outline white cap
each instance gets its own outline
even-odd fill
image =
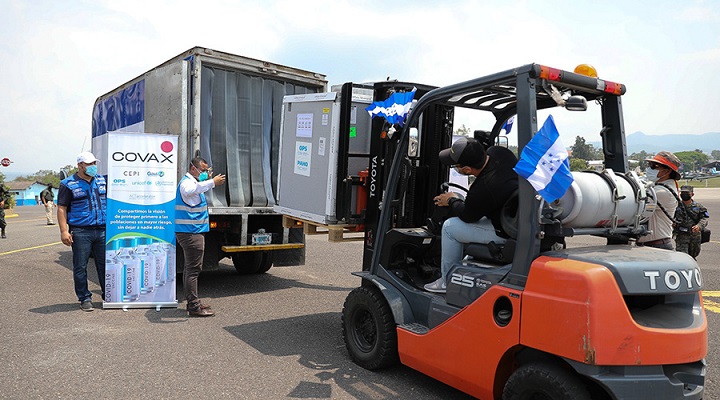
[[[80,153],[77,157],[77,163],[85,163],[89,164],[98,161],[95,157],[91,152],[82,152],[84,153]]]

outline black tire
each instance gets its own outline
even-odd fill
[[[368,370],[374,370],[388,367],[398,363],[397,340],[396,324],[390,308],[381,292],[375,287],[358,287],[348,294],[343,307],[342,316],[343,334],[347,350],[355,363]]]
[[[502,400],[591,400],[590,395],[584,384],[574,372],[556,365],[541,363],[530,363],[520,367],[510,376],[503,390]]]
[[[219,264],[220,259],[221,247],[221,242],[222,238],[218,235],[212,232],[210,232],[205,234],[205,246],[203,256],[203,270],[209,270],[217,268]]]
[[[233,254],[232,257],[233,264],[238,273],[245,275],[250,274],[261,274],[267,272],[272,266],[273,261],[271,252],[255,251],[253,252],[238,252]]]

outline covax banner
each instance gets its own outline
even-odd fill
[[[128,308],[177,307],[176,292],[176,264],[174,214],[177,179],[177,136],[146,133],[131,133],[109,132],[107,151],[107,177],[106,280],[104,308]]]

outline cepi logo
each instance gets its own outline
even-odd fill
[[[162,163],[167,162],[173,164],[173,154],[162,154],[171,152],[173,149],[173,144],[168,141],[164,141],[160,146],[162,153],[146,152],[148,153],[134,152],[114,152],[111,157],[115,161],[138,162],[151,162]]]

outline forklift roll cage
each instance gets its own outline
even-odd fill
[[[505,121],[515,114],[518,134],[518,152],[522,150],[537,132],[537,110],[559,107],[549,93],[554,88],[565,95],[582,96],[588,101],[597,101],[602,107],[602,128],[601,132],[605,165],[616,172],[625,173],[629,170],[625,146],[624,124],[620,96],[625,93],[625,86],[597,78],[545,67],[538,64],[530,64],[480,78],[427,91],[412,108],[398,140],[398,147],[394,154],[390,170],[387,176],[384,196],[402,195],[398,190],[403,157],[407,154],[410,129],[420,127],[423,113],[433,106],[459,107],[490,112],[497,118],[489,138],[494,141],[498,136]],[[525,179],[519,179],[519,200],[518,225],[524,228],[518,230],[517,242],[524,244],[515,248],[511,271],[503,284],[518,288],[525,286],[531,263],[540,255],[540,243],[544,234],[542,226],[538,224],[541,202],[532,186]],[[375,205],[381,210],[374,236],[366,235],[366,244],[373,241],[371,262],[367,269],[374,276],[379,270],[383,242],[386,232],[390,230],[391,218],[396,201],[388,201],[379,199],[375,202],[369,201],[368,209]]]

